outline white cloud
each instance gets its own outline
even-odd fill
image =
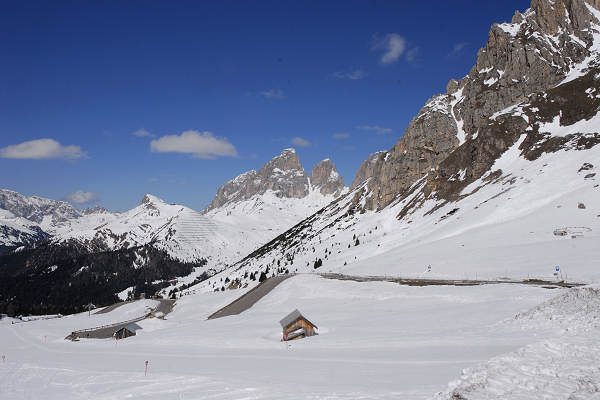
[[[94,201],[98,198],[97,194],[93,192],[89,192],[81,190],[78,190],[74,192],[67,195],[66,198],[69,201],[76,204],[83,204],[90,203]]]
[[[150,146],[152,152],[170,152],[192,154],[197,158],[208,159],[213,159],[220,156],[237,157],[238,154],[234,146],[225,138],[215,137],[210,131],[200,132],[193,130],[188,130],[179,135],[167,135],[151,141]]]
[[[338,140],[346,139],[350,137],[350,135],[351,134],[343,132],[345,133],[336,133],[332,135],[332,138]]]
[[[333,76],[336,78],[341,79],[358,80],[363,79],[367,74],[362,70],[358,69],[356,70],[347,72],[339,71],[334,73]]]
[[[264,91],[260,92],[260,95],[268,99],[284,99],[285,95],[283,91],[279,89],[270,89],[272,90]]]
[[[300,137],[294,137],[291,141],[292,144],[297,147],[307,147],[311,146],[311,142]]]
[[[142,129],[140,129],[136,131],[131,134],[138,137],[149,137],[153,138],[157,136],[156,135],[147,131],[148,130]]]
[[[459,43],[455,43],[452,47],[452,49],[448,56],[455,56],[459,54],[468,44],[467,42],[461,42]]]
[[[385,128],[378,125],[363,125],[361,126],[357,126],[357,129],[374,132],[378,135],[382,135],[391,133],[393,129],[389,128]]]
[[[44,138],[25,142],[18,144],[8,146],[0,149],[0,158],[25,159],[50,159],[54,158],[67,159],[78,159],[86,156],[86,153],[82,151],[81,147],[72,145],[68,146],[64,146],[55,140],[48,138]]]
[[[383,64],[389,64],[397,61],[404,52],[406,47],[406,42],[405,38],[396,33],[390,33],[380,38],[376,37],[373,46],[373,50],[382,50],[383,54],[381,55],[380,62]]]

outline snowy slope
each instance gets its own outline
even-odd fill
[[[59,319],[11,325],[5,321],[0,322],[0,341],[5,344],[7,363],[0,366],[0,397],[8,399],[43,397],[49,399],[191,399],[197,398],[312,399],[426,399],[441,391],[466,368],[474,368],[489,359],[537,342],[539,335],[556,335],[556,328],[524,331],[520,325],[501,322],[554,296],[557,292],[530,286],[498,285],[482,287],[411,287],[379,282],[362,283],[324,279],[313,276],[297,276],[286,281],[248,311],[238,316],[206,321],[208,315],[234,299],[239,291],[197,294],[179,299],[174,310],[165,321],[155,319],[138,322],[142,329],[137,336],[120,341],[98,340],[65,341],[64,337],[73,330],[97,325],[99,316],[80,314]],[[319,335],[287,345],[281,342],[280,319],[296,307],[319,326]],[[144,376],[144,363],[149,360],[148,376]]]
[[[265,243],[332,202],[336,197],[332,195],[322,195],[319,191],[310,190],[309,194],[302,198],[294,198],[278,197],[272,190],[260,195],[255,195],[250,199],[225,205],[207,212],[206,216],[216,221],[229,224],[234,224],[245,231],[253,232],[269,239],[261,243]]]
[[[82,217],[62,227],[52,239],[56,243],[74,240],[89,245],[111,250],[151,244],[160,249],[165,250],[174,258],[183,261],[197,261],[203,259],[209,259],[215,263],[226,263],[234,261],[257,246],[264,237],[257,238],[242,228],[222,222],[217,223],[210,218],[184,206],[167,203],[152,195],[146,194],[140,205],[126,212],[115,214],[99,214]]]
[[[429,200],[400,220],[396,218],[420,191],[383,211],[360,214],[348,214],[352,204],[352,194],[302,223],[304,227],[286,233],[279,243],[223,272],[200,286],[210,291],[212,282],[226,275],[231,280],[248,281],[243,278],[246,271],[262,271],[269,265],[274,272],[274,260],[293,259],[293,266],[287,261],[281,264],[293,272],[337,272],[358,275],[390,275],[406,277],[493,279],[508,277],[516,279],[538,278],[553,279],[554,266],[560,266],[563,279],[600,282],[600,216],[600,191],[597,178],[584,178],[598,168],[577,172],[583,164],[600,165],[600,146],[581,151],[563,150],[545,155],[532,162],[521,158],[516,144],[498,160],[496,166],[502,168],[504,177],[487,183],[474,193],[460,200],[442,205],[443,201]],[[485,178],[475,182],[466,189],[466,193],[484,183]],[[323,260],[323,267],[315,271],[313,265],[317,257]],[[554,231],[567,231],[567,236],[556,236]],[[431,272],[426,272],[428,264],[432,266]],[[360,242],[356,247],[355,235]],[[306,234],[305,240],[297,240]]]
[[[316,272],[329,271],[363,275],[423,276],[459,279],[537,278],[552,279],[556,266],[560,267],[560,278],[592,282],[600,281],[600,207],[600,94],[600,11],[584,3],[579,9],[589,20],[589,43],[584,43],[590,55],[579,63],[565,65],[564,79],[557,85],[551,83],[544,89],[519,98],[513,105],[479,118],[483,121],[476,134],[462,137],[461,144],[444,159],[429,169],[409,187],[383,203],[387,206],[372,212],[373,198],[383,195],[371,186],[375,178],[371,177],[348,194],[253,253],[248,257],[200,286],[204,290],[211,290],[213,283],[225,277],[243,284],[254,285],[247,273],[265,271],[269,268],[269,273],[314,271],[315,262],[321,259],[323,266]],[[389,153],[376,160],[385,166]],[[381,199],[388,199],[391,192],[386,192]],[[393,150],[399,153],[404,144]],[[395,187],[391,182],[386,190]]]
[[[7,210],[0,209],[0,249],[3,247],[7,249],[23,245],[32,244],[49,236],[41,230],[38,224],[25,218],[16,216]]]

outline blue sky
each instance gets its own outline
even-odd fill
[[[295,147],[307,172],[321,159],[330,157],[349,185],[361,162],[373,152],[391,148],[428,97],[444,91],[449,79],[464,77],[474,63],[477,50],[485,44],[491,23],[510,20],[515,10],[524,11],[530,4],[526,1],[480,2],[463,1],[393,2],[373,1],[304,1],[244,2],[104,2],[4,2],[0,19],[0,187],[57,199],[70,199],[79,207],[98,204],[113,210],[126,210],[136,205],[147,191],[172,202],[200,209],[210,202],[218,186],[246,170],[256,169],[286,147]]]

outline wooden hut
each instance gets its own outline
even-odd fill
[[[114,337],[118,339],[122,339],[136,335],[136,331],[142,329],[140,326],[135,323],[131,323],[117,330],[113,335]]]
[[[314,330],[319,328],[302,315],[299,310],[296,309],[285,317],[280,321],[283,331],[283,336],[282,341],[286,341],[300,339],[308,336],[312,336],[317,334]]]

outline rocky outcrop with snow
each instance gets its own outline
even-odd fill
[[[411,185],[469,139],[475,139],[481,129],[485,128],[491,115],[521,101],[525,101],[530,94],[552,88],[569,76],[579,73],[583,65],[587,66],[595,56],[598,43],[595,39],[597,24],[597,2],[580,0],[534,0],[526,13],[516,13],[511,23],[495,24],[489,32],[487,45],[479,51],[476,63],[467,76],[460,80],[450,80],[446,93],[432,97],[410,123],[403,136],[384,157],[380,157],[372,168],[374,172],[368,186],[365,208],[375,210],[387,206],[400,194],[408,190]]]
[[[216,209],[233,206],[238,203],[256,199],[266,193],[270,193],[279,198],[288,199],[305,199],[315,190],[325,196],[341,194],[345,188],[343,178],[338,174],[334,164],[328,159],[324,160],[314,167],[310,176],[310,181],[294,149],[289,148],[282,151],[282,153],[263,165],[258,171],[252,170],[238,176],[219,188],[213,200],[205,209],[205,213]]]
[[[524,14],[516,14],[512,23],[492,26],[487,46],[479,52],[477,64],[465,79],[451,83],[446,94],[433,97],[412,121],[403,138],[389,151],[372,155],[359,171],[352,191],[258,249],[220,276],[250,284],[244,277],[246,273],[287,269],[302,271],[321,270],[385,275],[393,271],[404,276],[421,276],[425,264],[441,264],[437,277],[456,278],[483,276],[492,279],[508,276],[523,280],[531,276],[552,280],[551,269],[558,263],[569,266],[571,277],[586,281],[599,280],[600,275],[594,266],[600,259],[597,243],[600,226],[600,189],[598,170],[600,162],[600,69],[598,61],[600,45],[600,13],[593,2],[566,1],[535,1]],[[563,226],[580,227],[585,233],[561,236],[553,232]],[[284,265],[275,267],[273,260],[285,260]]]
[[[313,189],[317,190],[324,195],[333,195],[337,197],[344,189],[345,187],[344,181],[337,171],[335,166],[330,159],[325,159],[313,167],[310,176],[310,182]]]
[[[274,192],[278,197],[295,198],[303,198],[308,194],[309,190],[308,179],[297,155],[294,149],[284,149],[282,153],[265,164],[261,168],[258,172],[253,170],[247,172],[233,179],[218,189],[214,199],[205,211],[209,211],[222,206],[228,203],[241,201],[250,199],[253,195],[262,194],[268,191]]]
[[[26,245],[30,245],[49,237],[49,235],[42,230],[39,225],[22,217],[17,217],[9,211],[0,209],[0,253],[7,250]]]
[[[68,203],[63,201],[59,201],[35,196],[27,197],[17,192],[0,188],[0,208],[11,212],[14,216],[21,217],[36,223],[41,224],[43,228],[48,228],[54,225],[80,216],[81,214]]]

